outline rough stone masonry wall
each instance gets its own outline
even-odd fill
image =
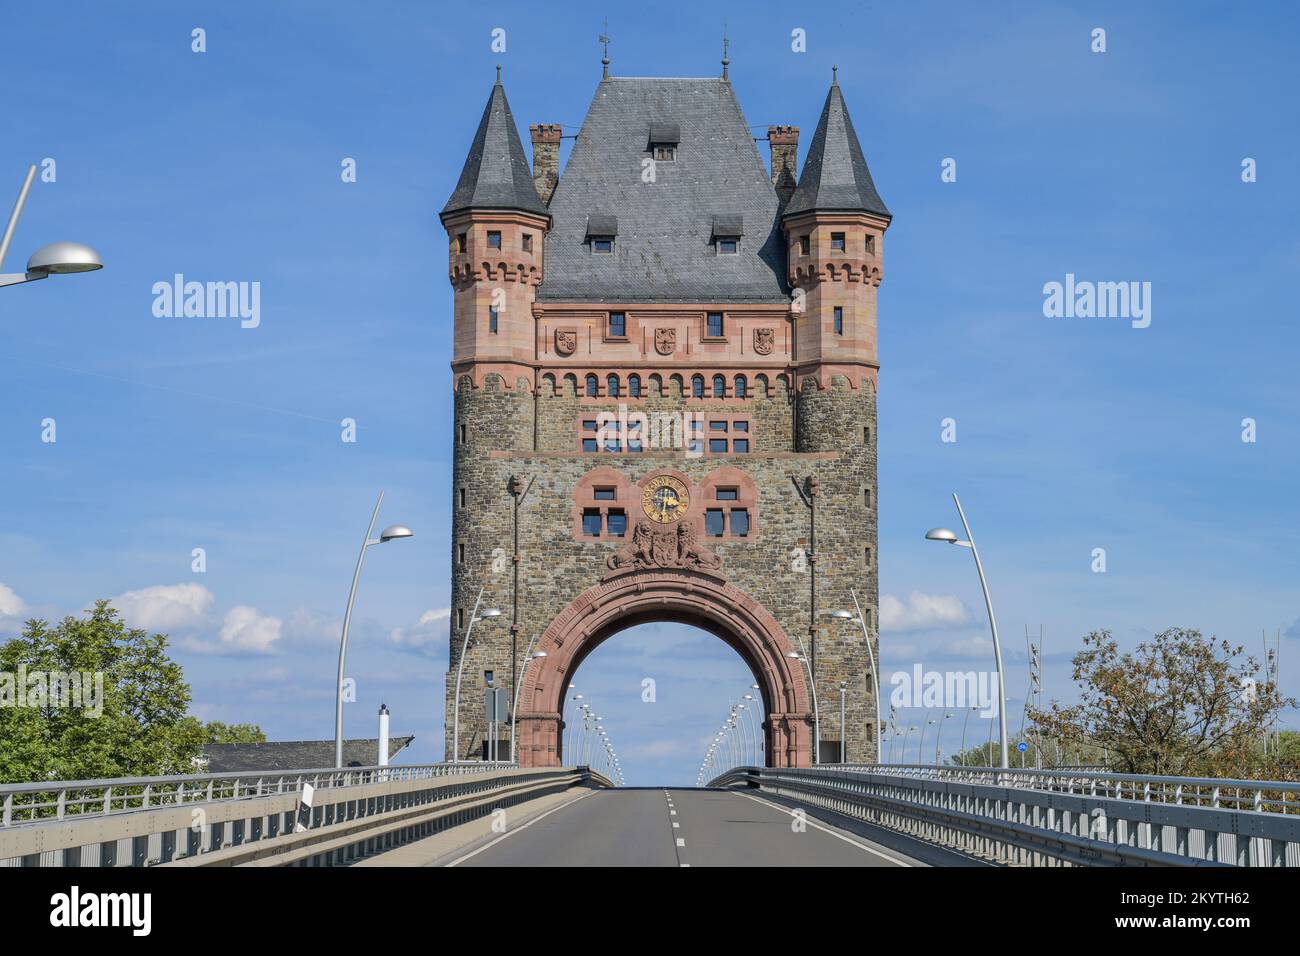
[[[700,541],[723,556],[723,570],[733,583],[769,608],[796,647],[809,640],[811,565],[800,556],[809,546],[809,513],[793,482],[818,477],[818,606],[817,681],[824,755],[839,755],[839,682],[848,682],[848,760],[874,760],[866,650],[858,627],[827,618],[827,611],[853,607],[848,587],[856,587],[864,608],[874,621],[878,607],[876,569],[864,567],[862,553],[868,543],[875,550],[875,399],[869,384],[853,390],[840,378],[824,391],[804,392],[798,399],[798,453],[790,450],[792,408],[786,397],[719,401],[715,408],[754,410],[755,450],[747,455],[687,457],[681,450],[618,454],[576,452],[576,421],[589,410],[618,407],[617,399],[588,404],[561,385],[558,395],[539,398],[539,452],[532,451],[533,398],[526,389],[507,391],[490,375],[484,388],[457,391],[455,424],[468,424],[469,446],[456,448],[453,495],[466,488],[467,508],[454,501],[451,663],[448,675],[448,753],[451,757],[452,699],[463,631],[456,615],[463,608],[466,626],[478,588],[486,585],[483,607],[501,607],[504,616],[476,624],[462,685],[460,758],[481,753],[484,669],[493,669],[510,692],[511,553],[513,500],[507,488],[512,475],[534,483],[520,512],[520,627],[517,654],[521,664],[530,638],[540,634],[566,605],[606,574],[605,558],[625,541],[579,542],[571,534],[572,489],[592,467],[616,467],[636,483],[649,471],[671,466],[697,484],[711,471],[728,464],[743,469],[759,488],[756,537],[742,542]],[[641,400],[647,411],[711,406],[671,395]],[[456,563],[456,544],[466,543],[466,562]],[[872,509],[865,508],[863,490],[871,487]],[[870,443],[863,445],[863,426],[870,426]],[[493,550],[499,548],[498,568],[493,570]]]

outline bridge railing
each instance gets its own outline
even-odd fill
[[[516,764],[465,761],[425,765],[307,769],[271,772],[212,773],[143,777],[0,784],[0,828],[88,814],[105,815],[169,806],[301,792],[306,784],[315,789],[355,786],[382,781],[420,780],[452,775],[484,773],[511,768]]]
[[[1012,865],[1300,866],[1300,815],[1297,811],[1297,785],[1291,783],[959,767],[876,765],[859,766],[826,765],[809,769],[737,767],[712,781],[711,786],[747,786],[893,830],[991,862]]]
[[[946,765],[908,765],[839,764],[823,766],[830,769],[890,774],[936,780],[988,783],[1030,789],[1180,805],[1300,815],[1300,782],[1269,781],[1114,773],[1100,768],[1047,770]]]
[[[611,786],[607,779],[584,768],[521,768],[503,764],[466,763],[417,766],[331,769],[288,773],[263,781],[260,794],[252,781],[219,774],[190,775],[181,791],[176,778],[144,778],[140,780],[86,781],[67,783],[68,790],[99,793],[101,802],[75,803],[80,812],[34,816],[0,829],[0,867],[29,866],[119,867],[124,866],[341,865],[421,839],[510,807],[576,786]],[[138,792],[123,805],[105,791],[152,787],[154,800],[145,807]],[[160,780],[166,781],[163,799],[157,799]],[[206,783],[212,783],[213,799],[206,799]]]

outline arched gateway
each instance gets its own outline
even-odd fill
[[[449,241],[449,276],[454,292],[451,646],[446,715],[448,759],[479,759],[492,750],[484,705],[487,688],[503,688],[517,726],[519,762],[527,766],[563,761],[563,703],[573,673],[596,646],[632,624],[681,621],[711,631],[743,656],[762,691],[767,760],[781,766],[813,761],[815,703],[822,761],[874,759],[880,717],[869,670],[878,603],[876,560],[876,299],[889,214],[876,191],[839,86],[832,84],[798,182],[798,127],[770,126],[771,170],[765,168],[726,74],[719,78],[646,79],[604,76],[560,176],[560,125],[533,125],[531,170],[500,79],[492,89],[458,183],[441,216]],[[498,723],[496,753],[509,754],[510,723]],[[861,606],[860,624],[829,615]]]

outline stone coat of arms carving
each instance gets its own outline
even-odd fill
[[[759,328],[754,330],[754,350],[757,354],[766,356],[772,353],[774,346],[775,330],[772,328]]]
[[[699,543],[697,530],[689,520],[680,521],[675,527],[657,530],[648,520],[637,521],[630,543],[607,558],[606,565],[612,572],[625,569],[680,568],[719,571],[723,561],[718,554]]]
[[[676,328],[657,328],[655,331],[655,347],[657,352],[661,355],[670,355],[675,351],[677,334]]]
[[[573,354],[577,347],[578,337],[576,328],[565,328],[563,329],[557,329],[555,333],[555,348],[557,353],[562,356],[568,356]]]

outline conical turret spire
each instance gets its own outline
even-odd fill
[[[470,209],[513,209],[549,216],[538,195],[525,152],[500,79],[500,69],[498,65],[496,83],[492,89],[456,188],[441,213],[444,218],[450,214]]]
[[[788,215],[816,210],[865,212],[891,219],[891,215],[877,192],[846,106],[836,74],[829,91],[797,187],[784,211]]]

